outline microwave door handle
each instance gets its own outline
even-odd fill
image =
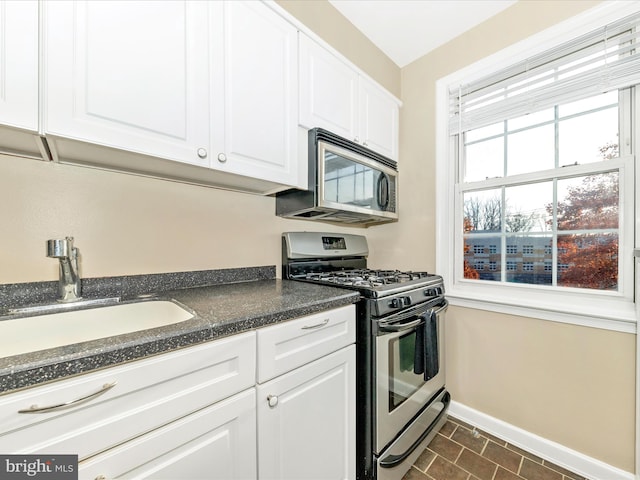
[[[381,171],[377,183],[377,201],[378,205],[381,210],[386,211],[388,207],[390,199],[389,190],[389,178],[387,174]]]

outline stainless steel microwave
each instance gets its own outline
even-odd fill
[[[276,197],[276,214],[282,217],[362,225],[366,226],[394,221],[398,218],[397,202],[398,184],[397,163],[363,146],[320,128],[315,128],[308,131],[309,190],[290,190],[278,193]]]

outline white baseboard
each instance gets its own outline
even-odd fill
[[[477,427],[533,454],[591,480],[636,480],[635,475],[578,452],[512,425],[454,401],[452,401],[449,408],[449,412],[452,416]]]

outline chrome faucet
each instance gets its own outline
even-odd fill
[[[58,258],[60,262],[59,265],[59,282],[58,286],[60,295],[59,302],[73,302],[81,299],[81,287],[78,263],[79,250],[73,246],[74,237],[67,237],[64,239],[53,239],[47,241],[47,256],[51,258]]]

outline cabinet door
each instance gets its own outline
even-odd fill
[[[116,2],[86,1],[68,2],[43,2],[44,21],[45,97],[45,133],[168,159],[208,166],[210,160],[205,156],[208,145],[208,37],[207,2],[177,1],[136,1]]]
[[[308,364],[262,385],[258,385],[258,440],[259,476],[260,480],[349,479],[355,478],[355,346],[351,345],[339,351]]]
[[[38,130],[38,1],[0,1],[0,124],[36,131]]]
[[[363,145],[391,159],[398,160],[399,113],[399,107],[396,101],[386,91],[361,76],[360,81],[360,138]]]
[[[300,50],[300,104],[299,119],[300,125],[310,129],[317,127],[324,128],[350,140],[357,141],[358,103],[358,74],[338,58],[306,36],[302,32],[299,36]]]
[[[79,467],[80,478],[133,479],[173,480],[179,479],[236,480],[256,479],[256,437],[255,388],[251,389],[179,420],[81,463]]]
[[[264,3],[252,1],[212,2],[212,34],[214,38],[211,63],[213,75],[212,112],[212,133],[214,153],[212,167],[223,171],[292,186],[301,185],[300,173],[306,178],[306,172],[300,172],[297,154],[297,30]]]

